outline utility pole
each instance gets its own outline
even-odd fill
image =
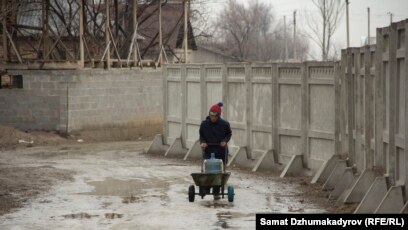
[[[349,37],[350,37],[349,30],[349,3],[350,5],[349,0],[346,0],[346,28],[347,44],[347,48],[351,47],[350,46],[350,42]]]
[[[285,53],[284,62],[287,62],[288,58],[288,49],[287,44],[288,46],[287,42],[287,38],[286,23],[286,16],[284,16],[284,32],[285,48]]]
[[[296,48],[297,50],[296,34],[296,9],[293,13],[293,56],[294,60],[297,60],[297,52]]]
[[[367,10],[368,18],[368,37],[367,44],[370,45],[370,9],[368,6]]]
[[[392,24],[393,20],[393,13],[389,12],[388,13],[390,17],[390,24]]]

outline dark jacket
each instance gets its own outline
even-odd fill
[[[218,119],[215,123],[211,122],[210,118],[207,116],[206,120],[202,121],[199,131],[200,135],[200,143],[214,144],[218,144],[223,141],[228,142],[231,138],[232,133],[230,125],[228,121],[224,120],[220,117]]]

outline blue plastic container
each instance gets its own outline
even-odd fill
[[[221,159],[216,159],[215,157],[215,153],[211,153],[211,158],[209,159],[204,160],[204,173],[216,174],[221,173],[222,173],[223,169],[223,163]]]

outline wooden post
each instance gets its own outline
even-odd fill
[[[110,0],[105,0],[105,6],[106,10],[105,15],[106,20],[105,21],[105,43],[107,47],[106,54],[106,68],[109,69],[110,69],[111,62],[110,59],[110,36],[109,32],[110,22],[110,10],[109,12],[110,6]]]
[[[158,48],[159,52],[159,63],[161,67],[162,65],[162,59],[163,61],[162,55],[161,55],[163,51],[162,46],[163,46],[162,41],[162,13],[161,4],[161,0],[158,0],[158,9],[159,13],[158,17],[160,18],[158,18],[159,24],[159,50]]]
[[[80,57],[80,62],[79,64],[80,68],[84,68],[84,0],[79,0],[79,8],[80,6],[79,13],[79,39]]]
[[[188,6],[187,1],[189,0],[184,0],[183,5],[184,3],[184,63],[187,63],[188,57],[187,58],[188,44]]]
[[[49,56],[50,55],[47,55],[49,51],[49,41],[48,30],[49,25],[48,24],[49,0],[43,0],[42,5],[42,14],[43,32],[42,30],[43,36],[43,55],[44,61],[47,61]]]
[[[3,53],[4,59],[5,61],[9,61],[9,56],[7,35],[6,30],[7,32],[7,0],[2,0],[2,8],[1,6],[3,16],[2,19],[2,37]]]
[[[119,19],[118,4],[118,0],[114,0],[115,17],[115,36],[118,36],[119,32]]]
[[[132,27],[134,30],[138,30],[136,29],[137,27],[137,0],[133,0],[132,3],[132,14],[133,18],[132,22]],[[137,66],[138,58],[137,51],[137,47],[135,44],[133,47],[133,57],[134,65],[132,66]],[[134,31],[134,32],[136,35],[134,40],[137,42],[137,31]],[[134,42],[136,42],[135,41],[131,41]]]

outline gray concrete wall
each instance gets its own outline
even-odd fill
[[[210,106],[221,101],[225,103],[222,116],[230,122],[233,133],[230,145],[248,148],[248,163],[259,158],[266,151],[272,150],[278,153],[280,162],[287,164],[293,155],[303,155],[305,166],[315,170],[320,167],[323,161],[330,159],[335,153],[335,143],[339,141],[335,136],[336,117],[335,106],[337,63],[311,63],[279,64],[275,63],[255,64],[238,63],[234,64],[215,64],[167,65],[164,71],[165,98],[164,109],[164,141],[170,145],[176,138],[180,137],[185,147],[190,149],[198,137],[198,131],[200,123],[207,115]]]
[[[408,93],[408,58],[408,20],[394,23],[389,27],[377,29],[377,45],[342,50],[342,83],[341,98],[345,98],[340,105],[342,111],[348,111],[343,114],[341,121],[341,137],[345,142],[341,147],[341,152],[350,155],[351,164],[355,165],[357,170],[361,172],[366,169],[379,168],[384,174],[388,175],[390,184],[399,185],[408,183],[408,165],[407,142],[406,134],[408,130]]]
[[[408,140],[407,136],[408,130],[408,52],[408,20],[392,23],[391,26],[377,29],[377,45],[346,49],[342,51],[341,86],[339,104],[341,112],[339,130],[342,142],[339,152],[349,157],[349,165],[355,168],[360,178],[345,197],[344,202],[362,202],[357,212],[362,208],[368,212],[395,212],[395,207],[401,207],[408,202],[407,197],[400,195],[408,192]],[[376,176],[384,177],[384,186],[377,186],[375,181],[365,178],[363,172],[374,171]],[[361,195],[356,199],[356,187],[360,188],[358,193],[366,194],[363,200]],[[380,198],[381,202],[373,201],[371,197]],[[367,184],[373,184],[369,188]]]
[[[147,132],[157,132],[161,130],[162,124],[162,76],[161,71],[155,70],[62,70],[58,71],[22,70],[9,70],[11,74],[23,74],[23,89],[0,89],[0,123],[17,127],[23,129],[54,130],[65,132],[72,132],[86,130],[114,130],[122,132],[135,132],[132,134],[143,135],[147,133],[139,133],[141,129]]]

